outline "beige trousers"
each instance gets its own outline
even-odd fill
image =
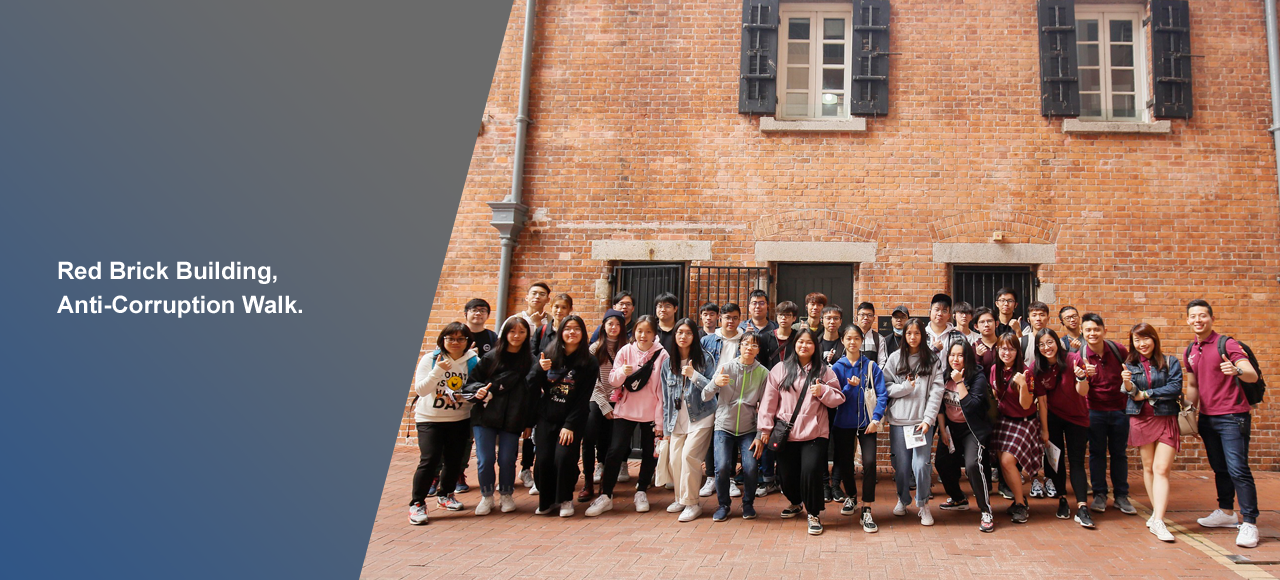
[[[714,432],[714,428],[708,427],[680,435],[672,434],[669,439],[667,459],[671,475],[675,488],[675,499],[685,506],[696,505],[700,502],[699,492],[703,479],[702,465]]]

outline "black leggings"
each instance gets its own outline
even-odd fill
[[[1048,414],[1048,429],[1051,442],[1062,450],[1058,465],[1052,466],[1045,462],[1045,474],[1053,481],[1058,493],[1064,496],[1066,492],[1065,481],[1069,473],[1074,494],[1078,503],[1087,503],[1087,475],[1085,470],[1086,452],[1089,435],[1089,428],[1075,424],[1061,418],[1051,410]]]
[[[616,417],[612,422],[612,442],[605,460],[600,492],[612,498],[621,466],[627,459],[631,451],[631,441],[636,429],[641,428],[640,438],[642,454],[638,483],[638,491],[646,491],[652,481],[657,461],[654,455],[654,423],[648,422],[642,423]]]
[[[846,495],[851,498],[857,498],[857,486],[855,474],[855,458],[857,447],[860,446],[862,451],[863,483],[863,503],[874,503],[877,479],[876,466],[876,433],[867,434],[861,429],[846,429],[833,427],[831,433],[835,448],[835,472],[843,475],[836,483],[842,483]]]
[[[468,459],[470,448],[470,419],[465,419],[460,421],[448,422],[432,422],[416,423],[420,452],[420,461],[413,478],[411,504],[425,501],[428,489],[438,470],[442,470],[437,490],[437,496],[447,496],[452,493]]]
[[[807,513],[816,516],[820,514],[825,504],[823,489],[823,473],[827,458],[828,438],[818,438],[813,440],[800,442],[788,441],[777,455],[777,471],[781,481],[782,492],[792,505],[803,504]]]
[[[967,499],[959,484],[961,467],[965,469],[974,496],[980,510],[984,513],[990,512],[989,495],[990,486],[986,480],[987,474],[984,462],[984,450],[967,424],[948,422],[947,427],[955,452],[951,452],[948,446],[939,441],[935,461],[941,482],[947,494],[952,500],[959,501]]]
[[[559,439],[563,424],[541,419],[535,430],[536,460],[534,471],[535,482],[540,492],[539,499],[539,508],[546,510],[557,504],[572,500],[579,473],[578,463],[580,447],[577,441],[567,445],[560,444]]]
[[[591,401],[589,405],[589,410],[585,430],[581,438],[583,471],[587,474],[593,474],[598,459],[603,464],[608,452],[612,438],[612,421],[606,418],[595,401]]]
[[[521,460],[520,465],[522,470],[533,468],[536,456],[535,441],[536,433],[535,436],[522,439],[521,452]]]

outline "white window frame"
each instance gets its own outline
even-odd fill
[[[1151,121],[1147,104],[1151,98],[1147,68],[1148,54],[1146,31],[1144,24],[1145,10],[1141,4],[1082,4],[1076,6],[1077,44],[1077,55],[1083,42],[1084,35],[1080,24],[1082,20],[1094,20],[1098,21],[1099,90],[1102,112],[1101,116],[1084,115],[1084,69],[1079,72],[1081,95],[1081,120],[1100,121],[1121,121],[1147,123]],[[1114,113],[1112,78],[1110,22],[1127,20],[1133,22],[1134,117],[1117,117]]]
[[[851,118],[850,109],[853,40],[852,33],[853,10],[851,3],[838,4],[828,3],[797,3],[783,2],[779,10],[779,54],[777,84],[777,118],[785,120],[847,120]],[[789,18],[810,17],[809,62],[809,78],[807,82],[808,101],[805,115],[787,115],[787,97],[789,93],[788,85],[790,33]],[[822,65],[823,49],[823,18],[841,18],[845,21],[843,65]],[[843,114],[835,116],[821,116],[822,82],[822,70],[842,68],[844,81],[840,93],[844,98]]]

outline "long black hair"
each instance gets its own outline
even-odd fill
[[[947,370],[945,376],[949,378],[950,374],[949,356],[956,346],[962,346],[963,367],[963,380],[967,382],[982,370],[978,366],[976,352],[973,346],[965,340],[952,343],[947,355],[943,360],[944,365]]]
[[[522,376],[527,374],[532,367],[533,361],[531,353],[531,346],[532,338],[529,324],[525,319],[519,316],[515,316],[508,319],[503,325],[495,346],[489,353],[484,356],[479,364],[484,370],[485,374],[493,374],[500,363]],[[507,352],[509,344],[508,335],[513,329],[515,325],[522,326],[526,332],[526,339],[515,353]]]
[[[938,362],[937,356],[927,342],[929,336],[925,330],[925,322],[919,318],[911,318],[904,327],[903,334],[903,342],[898,352],[899,357],[895,371],[898,376],[905,377],[912,374],[920,376],[927,376],[933,372]],[[920,342],[917,348],[917,362],[913,368],[910,362],[910,347],[906,340],[906,334],[914,325],[920,336]]]
[[[1057,333],[1053,330],[1049,328],[1044,328],[1037,332],[1034,336],[1035,343],[1034,348],[1035,355],[1034,360],[1033,375],[1038,375],[1049,371],[1052,366],[1056,365],[1059,370],[1063,370],[1068,368],[1068,360],[1066,354],[1067,349],[1063,348],[1061,341]],[[1040,351],[1039,346],[1041,339],[1046,336],[1052,337],[1057,348],[1054,361],[1049,361]]]
[[[571,314],[562,320],[560,328],[556,334],[556,338],[545,352],[547,358],[551,359],[554,368],[563,368],[571,366],[575,367],[592,358],[587,343],[587,336],[585,323],[579,316]],[[581,334],[577,349],[572,354],[566,354],[563,337],[565,328],[571,323],[576,323]]]
[[[671,340],[674,345],[675,335],[683,325],[687,327],[693,338],[689,348],[689,360],[694,369],[700,373],[706,375],[705,355],[698,337],[698,324],[688,317],[678,320],[672,330]],[[669,362],[669,367],[672,373],[678,377],[681,373],[681,358],[677,344],[675,352],[668,352]]]
[[[596,342],[592,346],[595,350],[595,357],[600,365],[611,364],[617,353],[625,343],[627,339],[625,317],[618,311],[610,310],[606,314],[601,324]],[[611,318],[616,318],[619,326],[619,333],[614,345],[610,348],[606,329],[607,323]]]
[[[822,356],[817,354],[817,347],[820,343],[820,338],[815,331],[806,326],[795,333],[791,340],[792,346],[783,362],[785,373],[783,380],[779,386],[781,390],[791,391],[796,380],[802,371],[798,354],[793,346],[801,337],[808,336],[815,346],[815,351],[811,356],[810,363],[811,367],[805,380],[806,385],[810,384],[821,377],[826,370],[826,363]]]

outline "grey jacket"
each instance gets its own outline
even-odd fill
[[[738,359],[734,359],[718,369],[716,375],[721,371],[730,376],[730,383],[724,387],[718,387],[713,378],[702,390],[703,400],[710,401],[719,394],[714,429],[727,432],[733,435],[742,435],[756,431],[758,406],[763,394],[770,371],[757,361],[744,368]]]
[[[908,382],[905,376],[898,375],[898,363],[905,350],[897,350],[889,356],[883,369],[884,382],[888,391],[889,402],[885,417],[886,421],[889,425],[917,425],[923,422],[933,425],[942,404],[945,390],[945,380],[941,365],[934,365],[933,370],[928,376],[916,376],[913,382]],[[912,355],[910,362],[914,363],[918,355]]]

